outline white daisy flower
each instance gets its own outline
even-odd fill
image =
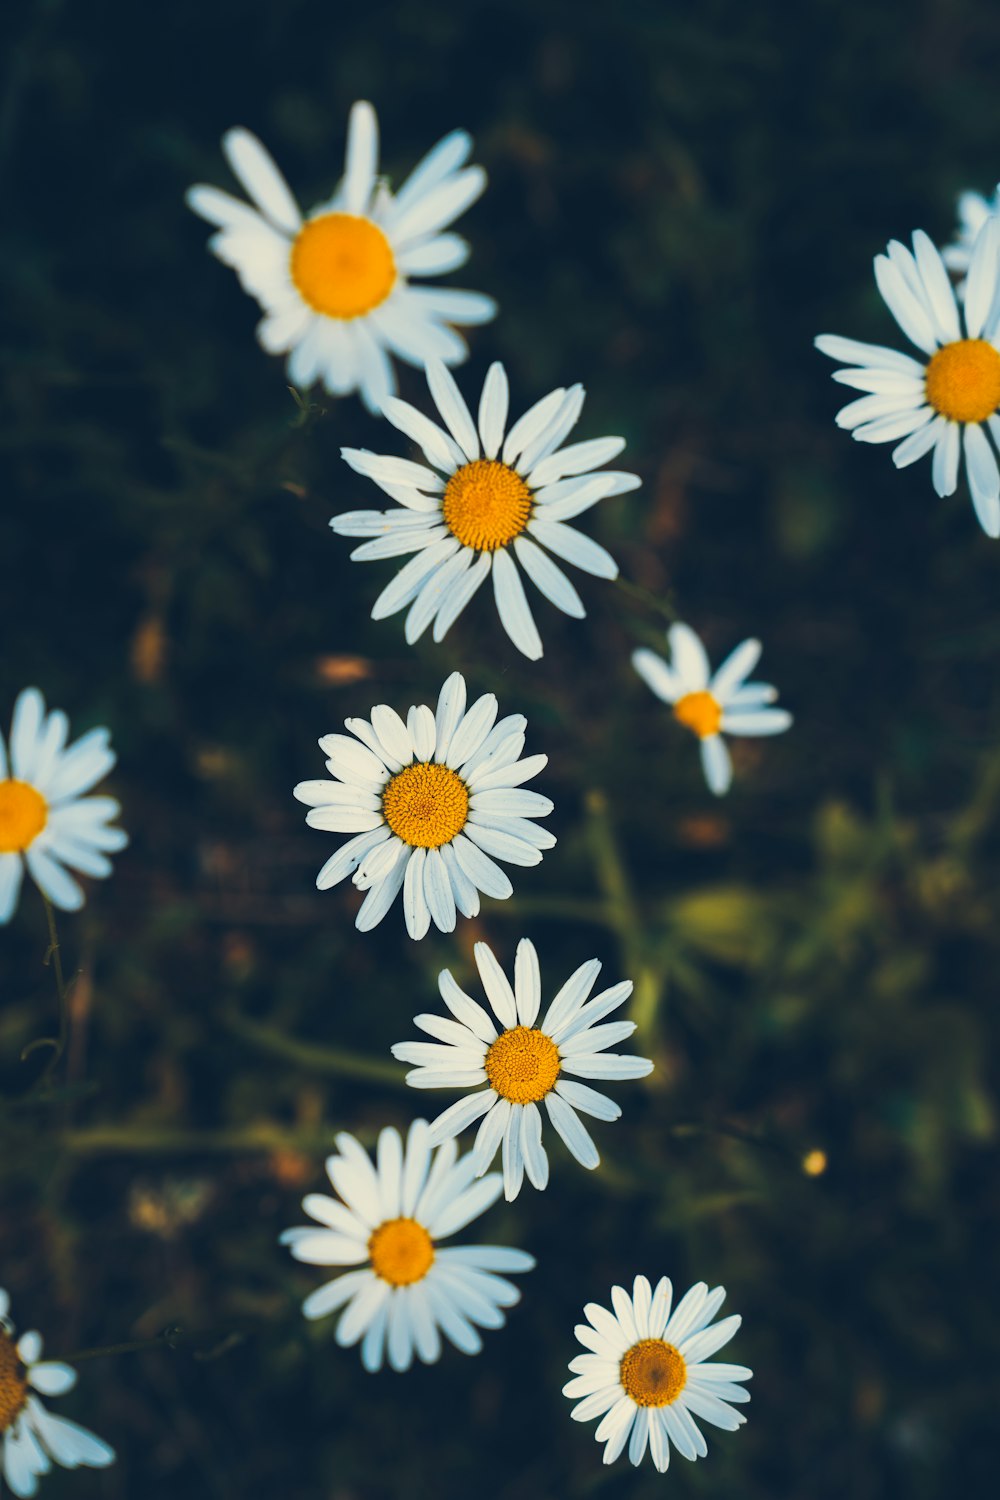
[[[988,536],[1000,537],[1000,469],[986,430],[1000,443],[1000,222],[990,215],[975,238],[961,312],[941,256],[927,235],[918,230],[913,234],[913,253],[897,241],[890,242],[886,254],[875,257],[875,278],[883,298],[903,332],[925,357],[920,360],[892,349],[826,334],[815,339],[818,350],[853,367],[836,371],[833,379],[866,393],[841,409],[835,420],[858,440],[871,443],[896,442],[892,456],[896,467],[904,467],[932,451],[932,484],[940,497],[956,491],[962,455],[976,515]]]
[[[630,1463],[639,1466],[647,1448],[658,1472],[667,1471],[671,1444],[687,1460],[707,1456],[707,1444],[694,1418],[733,1432],[747,1420],[731,1406],[751,1400],[739,1383],[753,1377],[745,1366],[705,1362],[732,1338],[743,1320],[733,1315],[709,1327],[725,1297],[724,1287],[710,1291],[704,1282],[691,1287],[671,1315],[672,1286],[668,1278],[661,1278],[654,1292],[645,1276],[635,1277],[632,1297],[622,1286],[612,1287],[612,1311],[594,1302],[584,1308],[588,1323],[576,1326],[576,1338],[590,1351],[569,1362],[575,1377],[563,1387],[563,1394],[577,1402],[570,1415],[579,1422],[601,1417],[594,1438],[605,1443],[604,1464],[615,1462],[627,1444]]]
[[[508,899],[514,887],[495,860],[526,867],[536,865],[557,839],[533,821],[552,812],[552,801],[522,787],[548,763],[545,754],[519,759],[525,744],[523,714],[499,718],[496,696],[485,693],[466,710],[466,683],[456,671],[443,684],[435,713],[426,705],[411,706],[405,721],[387,704],[373,707],[370,720],[350,718],[344,722],[352,737],[333,733],[318,740],[334,779],[298,783],[293,794],[310,808],[306,821],[313,828],[356,835],[323,865],[315,883],[325,890],[352,874],[355,886],[368,893],[355,922],[359,931],[370,931],[383,919],[401,889],[407,930],[414,940],[424,937],[432,920],[440,931],[454,931],[457,911],[470,918],[479,912],[480,892],[497,899]]]
[[[108,796],[83,797],[114,765],[117,759],[109,744],[109,730],[102,728],[92,729],[67,750],[68,718],[59,710],[47,714],[43,697],[37,688],[27,688],[19,696],[14,706],[8,754],[0,733],[0,925],[9,921],[16,907],[25,865],[41,891],[59,909],[71,911],[83,906],[83,891],[64,866],[101,879],[112,873],[107,854],[121,850],[129,840],[122,830],[107,825],[120,811],[119,802]]]
[[[462,266],[470,255],[467,242],[446,228],[481,195],[487,181],[482,167],[465,165],[473,144],[467,133],[457,130],[442,139],[423,159],[395,195],[378,176],[378,123],[372,105],[355,102],[349,120],[344,176],[332,197],[303,217],[281,173],[260,141],[246,129],[232,129],[223,138],[223,152],[254,206],[208,185],[194,186],[185,196],[190,209],[219,228],[208,243],[215,256],[235,269],[244,289],[258,300],[265,314],[257,329],[258,341],[268,353],[288,353],[287,378],[303,389],[319,379],[334,396],[358,390],[368,408],[376,412],[397,387],[389,354],[419,367],[431,356],[452,364],[467,358],[467,345],[452,325],[479,325],[495,317],[495,300],[479,293],[412,284],[411,276],[438,276]]]
[[[8,1316],[10,1304],[9,1294],[0,1287],[0,1472],[14,1495],[22,1498],[36,1495],[39,1477],[49,1472],[53,1462],[70,1469],[80,1467],[105,1468],[115,1460],[115,1452],[109,1445],[79,1424],[50,1413],[38,1398],[60,1396],[73,1389],[78,1375],[67,1363],[42,1360],[42,1337],[36,1332],[27,1332],[15,1341],[15,1330]]]
[[[585,395],[582,385],[556,389],[533,406],[508,429],[508,379],[499,361],[488,370],[480,399],[477,426],[452,376],[438,360],[427,360],[427,380],[444,428],[396,397],[385,402],[383,415],[421,448],[429,465],[352,448],[341,449],[344,459],[357,472],[370,478],[398,504],[393,510],[354,510],[333,517],[330,525],[337,534],[367,539],[351,553],[352,560],[366,561],[413,553],[412,557],[378,596],[370,615],[379,620],[409,606],[404,635],[411,645],[433,624],[433,640],[439,642],[490,573],[499,617],[511,641],[532,660],[544,651],[515,561],[544,596],[566,614],[581,619],[586,613],[577,591],[551,554],[594,576],[614,580],[619,569],[608,551],[567,523],[607,497],[635,489],[641,481],[629,472],[594,471],[623,451],[624,438],[607,436],[560,447],[579,418]]]
[[[475,959],[493,1017],[459,987],[448,969],[439,974],[439,990],[454,1020],[422,1013],[414,1023],[436,1041],[395,1044],[391,1051],[398,1060],[416,1065],[405,1079],[412,1087],[475,1090],[442,1112],[430,1127],[433,1144],[452,1138],[481,1117],[471,1157],[478,1175],[486,1172],[502,1143],[504,1193],[509,1202],[519,1194],[525,1172],[536,1189],[546,1188],[550,1168],[542,1140],[542,1117],[538,1106],[543,1100],[549,1120],[574,1157],[589,1170],[599,1165],[598,1150],[576,1111],[606,1121],[618,1119],[622,1109],[605,1095],[576,1079],[624,1080],[645,1077],[654,1065],[644,1057],[609,1054],[604,1050],[634,1033],[634,1021],[600,1023],[630,996],[632,981],[622,982],[588,999],[602,965],[595,958],[581,965],[561,987],[538,1025],[542,991],[535,945],[523,938],[516,951],[513,987],[490,949],[483,941],[474,946]]]
[[[441,1355],[442,1336],[466,1354],[477,1354],[483,1345],[477,1328],[499,1329],[505,1322],[504,1310],[520,1300],[520,1289],[500,1274],[532,1270],[535,1259],[521,1250],[491,1245],[439,1246],[493,1205],[502,1190],[498,1173],[476,1182],[471,1154],[459,1159],[453,1140],[433,1151],[426,1121],[416,1119],[409,1129],[405,1147],[398,1131],[390,1126],[379,1132],[376,1165],[355,1137],[344,1132],[336,1137],[338,1153],[327,1158],[326,1169],[339,1200],[314,1192],[303,1199],[303,1210],[321,1225],[292,1228],[280,1237],[297,1260],[314,1265],[352,1267],[314,1291],[303,1303],[303,1315],[314,1320],[343,1308],[334,1337],[343,1348],[360,1343],[363,1368],[376,1372],[386,1358],[392,1370],[406,1371],[414,1359],[433,1364]]]
[[[967,191],[959,195],[957,206],[959,223],[954,241],[942,250],[942,258],[946,266],[959,278],[956,287],[959,296],[964,298],[967,274],[969,270],[973,248],[978,234],[989,217],[1000,212],[1000,187],[998,187],[991,201],[977,192]]]
[[[631,656],[634,667],[656,696],[672,707],[676,719],[700,738],[703,771],[710,790],[718,796],[728,791],[732,777],[732,764],[722,735],[759,736],[779,734],[790,727],[793,717],[785,709],[770,707],[779,694],[771,684],[745,681],[761,655],[761,643],[753,637],[740,643],[711,677],[708,659],[700,638],[687,624],[676,623],[667,631],[671,654],[670,664],[650,649],[639,649]]]

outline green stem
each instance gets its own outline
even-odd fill
[[[619,575],[614,581],[616,586],[625,594],[671,623],[675,623],[681,618],[672,598],[662,598],[643,587],[628,580]]]
[[[63,970],[60,944],[56,925],[54,909],[48,897],[42,894],[46,914],[49,937],[49,945],[42,963],[47,966],[51,963],[56,983],[59,1011],[59,1031],[57,1037],[41,1037],[30,1043],[22,1050],[21,1061],[25,1060],[35,1051],[43,1047],[51,1048],[51,1055],[38,1081],[37,1087],[41,1089],[47,1085],[66,1050],[69,1036],[69,1015],[68,992]]]
[[[260,1050],[277,1055],[309,1071],[364,1080],[400,1088],[405,1087],[405,1069],[394,1062],[384,1061],[345,1049],[328,1047],[295,1039],[275,1029],[250,1020],[234,1009],[223,1017],[223,1023],[232,1034]]]
[[[641,919],[618,843],[605,794],[600,789],[592,789],[586,794],[585,805],[588,817],[590,841],[599,885],[606,902],[609,924],[618,935],[627,974],[633,981],[634,988],[629,1017],[635,1021],[639,1037],[646,1043],[651,1038],[661,997],[661,980],[656,970],[646,959]]]
[[[64,1357],[66,1362],[73,1365],[92,1359],[140,1352],[165,1347],[172,1350],[205,1338],[204,1334],[186,1331],[179,1325],[168,1325],[159,1334],[147,1339],[128,1341],[101,1347],[73,1352]],[[214,1359],[242,1342],[246,1335],[235,1331],[220,1335],[216,1335],[207,1349],[194,1351],[194,1357],[203,1360]]]
[[[98,1126],[64,1131],[59,1137],[62,1147],[77,1155],[114,1154],[130,1155],[163,1154],[179,1155],[222,1154],[263,1154],[285,1150],[311,1154],[330,1152],[333,1130],[288,1130],[267,1122],[228,1130],[206,1131],[134,1126]]]

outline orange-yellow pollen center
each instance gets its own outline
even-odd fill
[[[950,420],[962,423],[982,423],[1000,407],[1000,352],[984,339],[965,339],[945,345],[934,354],[927,365],[925,377],[926,396],[930,405]]]
[[[386,299],[394,286],[397,274],[392,249],[383,231],[367,218],[335,211],[309,220],[301,228],[291,248],[290,264],[291,276],[304,301],[316,311],[332,318],[351,319],[367,314]]]
[[[721,725],[722,709],[712,694],[707,691],[698,691],[684,696],[674,705],[673,712],[677,720],[701,738],[709,737],[718,733]]]
[[[661,1407],[673,1404],[684,1389],[687,1382],[687,1365],[685,1359],[674,1346],[660,1339],[643,1339],[628,1349],[620,1362],[620,1383],[625,1392],[639,1407]]]
[[[27,1373],[17,1353],[16,1345],[5,1329],[0,1326],[0,1436],[12,1425],[25,1405],[28,1397]]]
[[[390,828],[404,843],[421,848],[437,848],[450,842],[464,827],[468,817],[469,794],[465,784],[455,771],[438,763],[419,762],[405,768],[392,778],[385,787],[382,800],[383,813]]]
[[[0,780],[0,853],[16,853],[24,851],[45,827],[48,813],[47,804],[43,797],[31,784],[15,779]]]
[[[426,1275],[434,1260],[433,1242],[427,1230],[413,1218],[401,1217],[383,1222],[373,1231],[368,1244],[373,1269],[376,1275],[393,1286],[409,1285],[420,1280]]]
[[[445,523],[463,545],[478,551],[491,552],[506,546],[525,529],[531,515],[532,495],[522,478],[511,468],[496,460],[480,459],[462,466],[451,476],[444,491],[442,511]]]
[[[516,1104],[537,1103],[552,1089],[559,1077],[560,1059],[557,1046],[545,1033],[536,1028],[517,1026],[501,1034],[487,1051],[484,1064],[490,1086],[502,1097]]]

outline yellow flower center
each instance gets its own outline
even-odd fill
[[[625,1392],[635,1404],[641,1407],[661,1407],[673,1404],[684,1389],[687,1382],[687,1365],[685,1359],[674,1346],[660,1339],[644,1339],[627,1350],[620,1363],[620,1383]]]
[[[718,733],[721,725],[722,709],[712,694],[707,691],[700,691],[684,695],[674,706],[674,715],[678,721],[701,738],[709,737]]]
[[[14,779],[0,780],[0,853],[15,853],[24,851],[45,827],[47,820],[47,803],[40,793],[28,783]]]
[[[375,1274],[393,1286],[409,1285],[420,1280],[426,1275],[434,1260],[433,1242],[427,1230],[413,1218],[401,1217],[384,1222],[375,1229],[369,1240],[368,1246]]]
[[[477,551],[491,552],[506,546],[525,529],[531,514],[532,495],[522,478],[512,469],[499,461],[480,459],[462,466],[450,478],[444,491],[442,511],[445,523],[462,544]]]
[[[487,1051],[484,1064],[490,1086],[500,1095],[514,1104],[537,1103],[552,1089],[559,1076],[560,1060],[557,1045],[540,1029],[518,1026],[502,1033]]]
[[[396,279],[396,267],[391,247],[382,230],[367,218],[334,211],[306,221],[292,245],[290,261],[291,276],[304,301],[316,311],[332,318],[352,319],[369,313],[389,296]]]
[[[437,848],[450,842],[463,828],[468,817],[469,794],[465,784],[455,771],[442,764],[419,762],[405,768],[390,780],[383,793],[382,806],[386,821],[393,832],[406,844],[423,848]]]
[[[982,339],[967,339],[947,344],[934,354],[926,367],[925,384],[927,400],[938,412],[950,420],[963,423],[982,423],[1000,407],[1000,353],[988,342]]]
[[[27,1372],[17,1353],[15,1343],[5,1329],[0,1328],[0,1435],[6,1432],[16,1419],[26,1403],[28,1394]]]

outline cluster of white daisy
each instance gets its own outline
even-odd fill
[[[393,506],[335,515],[333,532],[361,540],[353,560],[408,559],[375,599],[375,620],[406,610],[404,637],[412,645],[428,628],[438,643],[490,576],[499,620],[515,648],[534,661],[544,649],[521,574],[558,610],[581,619],[585,605],[560,563],[609,580],[619,572],[611,554],[571,523],[603,500],[638,487],[637,475],[605,468],[625,447],[620,436],[567,442],[584,409],[583,385],[556,388],[511,421],[508,377],[502,363],[490,365],[474,415],[449,369],[468,354],[457,328],[488,322],[497,310],[489,296],[414,283],[461,267],[470,246],[449,227],[486,187],[464,131],[445,136],[394,194],[379,173],[377,119],[367,102],[351,110],[343,178],[305,218],[265,147],[245,129],[230,130],[222,147],[251,204],[208,185],[189,190],[190,208],[217,227],[209,245],[263,308],[257,338],[267,352],[287,354],[290,381],[360,398],[420,450],[421,459],[344,447],[345,463],[381,489]],[[510,977],[486,942],[473,949],[486,1006],[466,992],[447,968],[438,977],[445,1013],[413,1018],[425,1038],[393,1046],[410,1086],[459,1094],[434,1120],[379,1131],[374,1161],[358,1139],[342,1132],[325,1167],[336,1197],[312,1192],[302,1204],[312,1222],[281,1235],[299,1262],[345,1268],[304,1300],[306,1318],[338,1313],[336,1342],[359,1347],[367,1371],[437,1361],[444,1340],[473,1355],[521,1296],[509,1276],[533,1269],[533,1257],[511,1246],[443,1244],[496,1203],[550,1182],[542,1115],[580,1166],[595,1169],[599,1151],[580,1115],[611,1123],[621,1107],[590,1083],[636,1080],[652,1071],[651,1060],[609,1050],[633,1034],[635,1022],[611,1019],[632,993],[627,979],[593,995],[601,963],[583,961],[543,1010],[540,959],[531,940],[520,939]],[[463,674],[451,673],[433,705],[377,706],[319,741],[329,776],[295,786],[311,827],[351,837],[324,863],[316,882],[324,890],[348,878],[363,893],[356,928],[373,930],[401,894],[406,931],[414,941],[479,914],[481,897],[506,900],[514,889],[503,866],[533,867],[557,840],[540,822],[554,810],[550,798],[525,787],[548,764],[545,754],[525,754],[527,721],[487,692],[470,703]],[[899,468],[932,451],[934,488],[952,494],[962,458],[982,528],[1000,536],[1000,409],[1000,201],[964,194],[958,240],[941,254],[922,231],[875,259],[876,281],[891,312],[924,359],[830,335],[816,340],[820,350],[849,364],[833,378],[862,392],[837,418],[862,442],[892,441]],[[741,1425],[749,1368],[709,1362],[740,1326],[738,1316],[713,1322],[726,1293],[699,1282],[673,1307],[670,1281],[611,1288],[612,1309],[588,1303],[566,1392],[575,1420],[597,1419],[606,1464],[623,1453],[666,1470],[671,1447],[691,1461],[708,1451],[696,1418],[728,1431]],[[114,798],[88,794],[115,764],[107,729],[94,729],[67,748],[69,721],[30,687],[16,699],[8,747],[0,735],[0,924],[14,915],[26,866],[51,909],[78,910],[84,893],[71,871],[102,878],[126,840]],[[669,628],[669,660],[644,647],[633,654],[634,670],[699,740],[705,780],[716,796],[728,791],[733,771],[725,736],[772,736],[792,724],[771,684],[748,680],[762,653],[757,639],[743,640],[714,672],[696,631],[680,622]],[[7,1293],[0,1289],[0,1469],[14,1495],[29,1498],[51,1465],[104,1467],[115,1458],[109,1445],[41,1405],[76,1384],[70,1365],[42,1360],[39,1334],[14,1338]],[[423,369],[437,419],[397,397],[392,355]],[[473,1147],[461,1157],[455,1139],[475,1123]]]

